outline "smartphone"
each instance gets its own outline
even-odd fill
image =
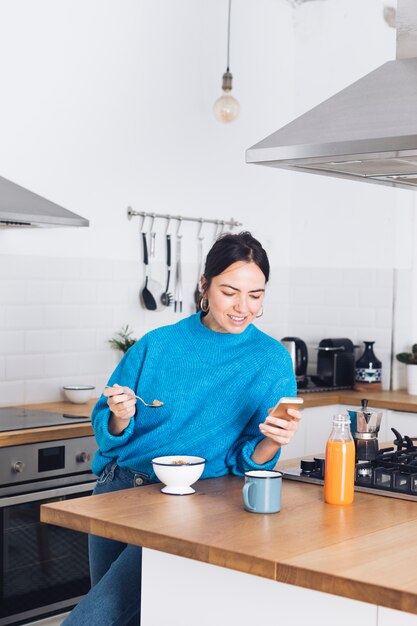
[[[293,419],[287,414],[287,409],[301,409],[304,401],[302,397],[282,397],[273,409],[270,414],[270,415],[284,419],[289,420]]]

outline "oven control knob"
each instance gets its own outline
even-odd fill
[[[77,456],[77,461],[81,463],[87,463],[89,460],[90,462],[90,454],[84,451]]]
[[[12,464],[12,470],[16,473],[20,473],[24,471],[25,465],[22,461],[18,461]]]

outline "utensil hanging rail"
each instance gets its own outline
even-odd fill
[[[153,212],[135,211],[129,206],[127,210],[128,219],[138,216],[145,218],[145,217],[160,218],[168,220],[188,221],[202,223],[209,223],[224,226],[229,226],[232,228],[243,225],[237,221],[232,218],[229,220],[212,219],[181,216],[180,215],[162,214]]]

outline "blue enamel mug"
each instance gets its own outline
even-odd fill
[[[271,470],[252,470],[245,473],[245,481],[242,492],[244,506],[247,511],[255,513],[275,513],[280,511],[281,503],[282,473]]]

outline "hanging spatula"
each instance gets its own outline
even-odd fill
[[[148,282],[149,278],[148,273],[148,251],[147,246],[146,233],[142,232],[143,249],[145,270],[145,283],[140,293],[140,299],[144,307],[148,310],[156,311],[157,305],[155,299],[151,293],[148,288]]]

